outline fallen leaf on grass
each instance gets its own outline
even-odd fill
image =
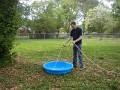
[[[0,84],[0,88],[3,88],[4,86],[1,82]]]
[[[58,88],[50,88],[52,89],[48,89],[51,90],[61,90]]]
[[[7,88],[4,90],[18,90],[21,86],[22,88],[22,84],[18,85],[15,85],[11,88]]]

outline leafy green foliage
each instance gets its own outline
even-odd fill
[[[99,2],[98,0],[76,0],[78,7],[83,14],[84,14],[84,18],[86,18],[86,15],[89,10],[94,8],[94,7],[98,6]]]
[[[115,27],[113,32],[116,33],[120,33],[120,0],[115,0],[115,3],[113,5],[113,16],[115,20],[117,23],[116,22],[116,27]]]
[[[78,16],[78,18],[82,18],[81,17],[85,20],[87,16],[86,16],[88,11],[91,9],[92,9],[97,6],[98,6],[99,2],[98,0],[76,0],[76,4],[78,9],[78,12],[84,14],[81,16],[82,15]],[[85,30],[85,23],[84,20],[82,25],[84,32]]]
[[[88,33],[89,31],[90,33],[93,32],[103,33],[106,32],[112,32],[113,29],[116,25],[116,23],[112,17],[110,11],[106,8],[101,5],[98,6],[93,9],[89,10],[88,14],[87,12],[87,17],[85,21],[85,27]]]
[[[11,52],[11,50],[13,47],[13,42],[16,32],[17,27],[18,25],[16,23],[17,17],[16,13],[16,9],[18,1],[16,0],[1,0],[0,3],[0,22],[1,20],[0,25],[0,67],[2,67],[6,65],[14,62],[14,53]]]
[[[120,31],[119,28],[120,18],[119,14],[120,10],[119,5],[119,0],[105,0],[109,2],[110,1],[114,2],[113,7],[113,9],[108,7],[98,0],[46,0],[48,1],[44,0],[42,1],[35,1],[30,5],[23,3],[19,3],[19,8],[20,8],[23,20],[22,21],[24,26],[25,26],[31,29],[31,32],[38,33],[46,32],[47,33],[52,33],[57,32],[59,33],[61,28],[63,28],[65,32],[70,32],[70,23],[71,21],[75,21],[80,22],[78,21],[83,21],[82,26],[84,32],[89,30],[85,28],[88,28],[88,26],[91,31],[88,32],[97,32],[101,33],[105,32],[110,33],[116,33]],[[90,22],[88,21],[89,15],[87,14],[91,12],[91,10],[96,13],[94,13],[93,17],[97,13],[99,13],[99,19],[97,16],[97,18],[95,17],[92,21],[94,22]],[[100,4],[103,7],[99,9]],[[100,12],[96,10],[97,11],[93,10],[96,9],[100,10]],[[111,14],[112,10],[113,12],[113,17]],[[92,24],[91,25],[89,24],[88,23],[88,22]],[[114,20],[113,18],[114,15]],[[96,8],[97,6],[98,8]],[[92,25],[94,26],[91,26]]]
[[[64,26],[64,27],[68,33],[70,29],[70,22],[75,21],[77,17],[78,13],[77,6],[75,0],[61,0],[61,7],[63,12],[61,13],[63,16],[64,22],[63,20]]]
[[[70,2],[67,0],[59,0],[61,1],[57,0],[59,1],[48,1],[38,2],[34,2],[32,5],[32,10],[33,18],[29,23],[28,21],[28,26],[34,31],[37,33],[45,32],[47,33],[58,32],[59,34],[60,28],[65,28],[65,29],[68,33],[70,29],[70,22],[76,19],[77,15],[76,11],[76,7],[74,6],[76,6],[74,0],[71,0]]]
[[[50,33],[57,32],[59,33],[61,28],[65,28],[63,29],[67,32],[70,32],[70,22],[75,21],[80,18],[84,18],[84,19],[86,18],[86,14],[88,10],[93,8],[99,4],[98,0],[84,0],[86,1],[82,0],[51,0],[47,1],[37,1],[33,2],[31,6],[30,5],[30,9],[25,9],[27,5],[22,4],[24,5],[21,7],[24,12],[27,11],[25,12],[30,12],[32,17],[32,20],[25,20],[26,25],[25,23],[24,25],[30,28],[31,28],[31,32],[41,33],[42,32]],[[84,15],[83,17],[80,15],[79,14],[79,13],[83,13]],[[23,16],[29,16],[28,14],[24,14],[23,12]],[[25,17],[23,18],[25,19]]]

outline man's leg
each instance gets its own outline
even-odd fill
[[[77,67],[77,49],[74,45],[73,47],[73,64],[74,68]]]
[[[82,44],[78,45],[78,46],[80,50],[78,50],[78,55],[80,66],[81,70],[83,67],[83,63],[82,52],[80,51],[82,47]]]

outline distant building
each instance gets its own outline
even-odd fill
[[[23,36],[28,36],[29,32],[29,30],[24,26],[23,26],[19,28],[18,31],[18,35]]]

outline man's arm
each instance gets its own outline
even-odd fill
[[[63,46],[65,47],[70,40],[71,40],[72,36],[69,36],[68,40],[66,42]]]
[[[79,37],[77,40],[73,41],[73,45],[74,44],[82,39],[82,35],[80,36]]]

